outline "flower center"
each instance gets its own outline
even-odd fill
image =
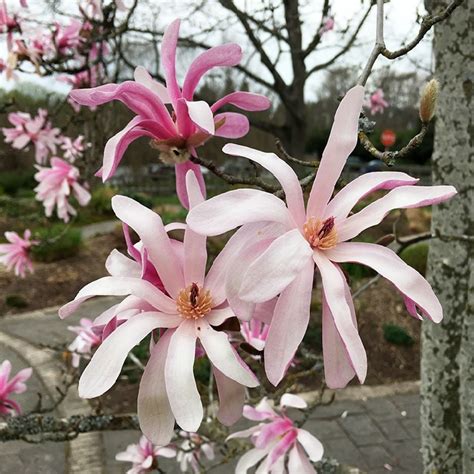
[[[180,291],[177,298],[177,309],[180,315],[185,319],[192,319],[196,320],[202,318],[211,311],[213,303],[210,291],[199,287],[196,283],[192,283],[191,285],[181,290]]]
[[[190,156],[191,156],[186,146],[186,141],[179,139],[159,140],[155,139],[150,142],[151,147],[159,150],[159,158],[163,163],[168,164],[176,164],[183,163],[189,160]]]
[[[313,248],[317,248],[322,250],[326,250],[334,247],[337,243],[337,234],[335,226],[335,218],[331,216],[323,221],[311,217],[304,225],[303,228],[304,236],[311,246]]]

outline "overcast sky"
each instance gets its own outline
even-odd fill
[[[424,13],[423,2],[416,0],[391,0],[385,7],[385,36],[387,47],[391,49],[397,49],[405,41],[415,36],[419,26],[416,22],[417,12]],[[185,5],[189,5],[189,0],[183,1],[162,0],[158,3],[161,8],[160,23],[164,24],[179,16],[186,18],[188,22],[183,24],[182,31],[184,35],[192,33],[206,24],[209,18],[205,15],[189,17]],[[340,60],[338,64],[350,64],[362,67],[372,48],[375,35],[375,7],[369,17],[359,36],[358,46],[354,48]],[[363,3],[359,0],[333,0],[333,8],[332,12],[335,18],[336,29],[342,29],[348,26],[353,26],[356,20],[360,17],[362,10],[366,8],[367,1]],[[415,70],[419,64],[423,69],[431,66],[431,36],[422,42],[409,56],[391,63],[391,67],[401,70]],[[305,42],[309,41],[319,21],[322,0],[307,0],[307,6],[302,9],[304,24],[303,32]],[[330,57],[338,45],[338,35],[334,32],[330,32],[325,35],[322,44],[324,49],[315,54],[313,61],[319,63]],[[225,34],[225,39],[220,32],[213,38],[206,38],[209,42],[217,44],[223,40],[229,41],[244,42],[244,37],[234,30]],[[284,78],[291,79],[291,69],[289,65],[289,55],[283,55],[280,64],[280,71]],[[313,95],[322,79],[321,76],[314,76],[308,85],[308,96]],[[30,14],[41,11],[43,3],[41,0],[29,0]],[[257,69],[259,73],[265,74],[264,68],[260,67],[257,57],[251,61],[251,66]],[[254,0],[250,2],[246,0],[235,0],[241,7],[258,4]],[[383,58],[379,58],[375,68],[386,67],[389,61]],[[8,82],[2,77],[0,81],[0,87],[14,87],[13,81]],[[51,79],[34,79],[49,87],[53,86]],[[57,90],[67,91],[66,85],[56,83],[53,87]],[[13,0],[9,2],[11,10],[17,9],[18,0]],[[143,14],[144,21],[151,16],[146,10]],[[216,3],[216,12],[223,9],[217,5],[217,0],[209,0]],[[277,49],[267,45],[271,55]],[[2,44],[1,53],[5,58],[5,46]],[[32,76],[28,75],[28,80],[32,81]],[[248,56],[248,48],[244,49]],[[69,0],[68,5],[73,3]]]

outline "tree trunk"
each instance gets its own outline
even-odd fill
[[[460,193],[450,201],[433,209],[432,232],[439,237],[431,242],[428,263],[429,279],[444,308],[444,321],[438,325],[427,323],[423,324],[421,375],[422,380],[421,397],[422,453],[425,473],[474,473],[474,316],[473,312],[474,274],[473,270],[474,198],[473,186],[474,138],[473,97],[474,65],[472,55],[474,40],[474,0],[466,0],[448,19],[435,27],[435,45],[436,77],[440,82],[441,90],[438,104],[433,161],[433,184],[453,184]],[[433,8],[440,6],[440,0],[434,2]]]

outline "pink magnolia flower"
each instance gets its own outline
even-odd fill
[[[84,40],[81,34],[83,23],[77,19],[72,19],[69,25],[64,26],[58,23],[57,23],[50,39],[52,46],[61,56],[75,51]]]
[[[184,206],[188,208],[188,199],[186,194],[185,177],[187,171],[192,169],[198,178],[203,194],[205,190],[203,177],[199,166],[191,161],[191,157],[196,156],[196,149],[213,136],[236,138],[246,135],[249,129],[248,119],[243,114],[232,112],[217,113],[222,106],[230,104],[249,111],[265,110],[270,106],[269,100],[261,95],[247,92],[234,92],[225,96],[210,106],[203,100],[193,100],[196,88],[202,76],[215,67],[222,66],[233,66],[239,63],[242,55],[240,47],[235,44],[226,44],[212,48],[198,56],[190,66],[184,80],[182,88],[178,85],[175,68],[175,58],[180,23],[177,19],[167,29],[164,35],[161,50],[161,60],[166,80],[166,87],[155,81],[144,68],[138,67],[135,71],[135,81],[127,81],[121,84],[107,84],[92,89],[74,90],[69,95],[81,105],[96,106],[115,100],[121,101],[137,115],[122,131],[109,140],[104,151],[103,166],[99,172],[104,181],[113,176],[127,148],[131,142],[142,136],[151,137],[153,147],[159,150],[162,161],[175,165],[177,193]],[[166,108],[166,103],[171,103],[172,113]]]
[[[38,164],[44,164],[49,153],[56,154],[56,147],[60,140],[60,129],[51,127],[51,123],[47,119],[47,111],[43,109],[38,109],[38,113],[36,117],[32,118],[30,114],[22,112],[13,112],[8,114],[8,120],[15,128],[3,128],[2,130],[5,136],[5,142],[13,144],[11,146],[16,149],[22,149],[26,147],[30,144],[34,144],[35,148],[35,158]]]
[[[10,52],[13,44],[13,31],[20,31],[20,25],[17,16],[10,16],[8,13],[7,6],[5,0],[3,0],[0,6],[0,33],[7,33],[7,47]]]
[[[84,137],[83,135],[79,135],[74,141],[72,138],[65,136],[62,137],[62,141],[61,146],[64,152],[64,158],[70,162],[73,163],[77,158],[81,158],[87,146],[90,146],[90,143],[85,144],[83,143]]]
[[[172,458],[176,456],[176,450],[170,447],[154,446],[145,436],[141,436],[138,444],[132,444],[127,447],[125,451],[118,453],[115,458],[118,461],[130,462],[133,464],[132,468],[127,471],[127,474],[142,474],[157,471],[159,467],[159,457]]]
[[[180,465],[181,472],[188,472],[188,465],[194,474],[199,474],[201,470],[202,459],[203,455],[210,461],[215,458],[214,447],[214,443],[210,442],[207,438],[196,433],[188,433],[180,430],[179,436],[184,439],[179,446],[177,457],[177,461]]]
[[[415,270],[400,259],[391,249],[375,244],[349,241],[366,229],[379,224],[387,213],[398,208],[410,208],[435,204],[446,200],[457,193],[453,186],[413,186],[418,180],[400,172],[372,172],[356,178],[331,199],[337,181],[349,155],[357,143],[358,121],[363,99],[364,89],[357,85],[347,93],[337,110],[328,142],[322,156],[306,208],[301,187],[293,170],[275,155],[232,144],[225,145],[224,151],[232,155],[241,155],[265,167],[280,181],[286,197],[286,204],[271,194],[256,189],[238,189],[214,197],[191,210],[186,221],[193,231],[206,235],[218,235],[243,224],[272,222],[281,227],[277,239],[254,234],[247,248],[231,265],[233,271],[227,275],[234,293],[246,304],[266,301],[278,296],[265,347],[265,367],[268,378],[275,385],[280,382],[305,333],[309,320],[315,263],[322,281],[322,306],[323,344],[326,381],[331,388],[343,387],[356,375],[363,383],[367,369],[366,353],[359,335],[350,290],[339,264],[346,262],[357,262],[370,267],[392,282],[402,294],[409,313],[418,319],[425,315],[435,322],[442,320],[442,308],[429,283]],[[379,189],[392,190],[353,215],[349,215],[356,203],[372,192]],[[239,316],[244,317],[242,309]]]
[[[9,360],[4,360],[0,366],[0,415],[8,415],[21,414],[21,408],[17,401],[10,398],[11,394],[19,394],[24,393],[27,389],[25,382],[32,376],[32,368],[26,368],[21,370],[9,380],[12,366]]]
[[[105,324],[98,324],[87,318],[81,318],[79,326],[68,326],[68,329],[78,335],[68,347],[68,350],[72,352],[72,366],[77,368],[79,365],[81,357],[89,357],[94,349],[98,347],[117,327],[125,321],[125,319],[118,320],[116,315]]]
[[[120,308],[137,309],[141,311],[119,327],[100,345],[83,373],[79,383],[79,395],[85,398],[97,397],[110,389],[117,379],[129,351],[152,331],[162,329],[160,338],[153,347],[141,380],[138,397],[138,415],[142,432],[156,444],[165,445],[171,440],[175,420],[183,430],[197,432],[203,417],[203,407],[193,374],[196,344],[198,339],[210,361],[216,381],[220,399],[218,419],[225,424],[232,424],[240,417],[245,393],[244,386],[255,387],[259,382],[233,348],[226,333],[215,328],[234,315],[226,300],[224,274],[228,267],[227,262],[239,249],[239,236],[228,243],[205,276],[207,255],[205,238],[185,228],[183,243],[169,238],[167,231],[187,227],[182,224],[174,224],[164,227],[159,215],[126,196],[115,196],[112,200],[112,207],[117,217],[134,230],[140,239],[140,243],[127,245],[130,253],[138,253],[133,261],[115,250],[108,258],[107,268],[111,276],[102,278],[87,285],[77,294],[74,300],[61,308],[59,314],[63,318],[75,311],[85,300],[98,295],[131,295],[120,303]],[[187,185],[191,208],[204,200],[194,173],[188,172]]]
[[[261,463],[257,471],[259,474],[284,473],[286,463],[289,474],[306,474],[317,473],[309,461],[316,462],[321,460],[324,450],[320,441],[307,431],[296,426],[286,413],[286,407],[301,409],[307,408],[306,402],[298,396],[291,394],[284,394],[281,398],[279,407],[276,411],[265,397],[255,408],[247,405],[244,408],[244,417],[253,421],[266,421],[246,430],[233,433],[227,439],[250,437],[255,447],[241,457],[236,467],[235,474],[246,474],[249,469],[257,464]]]
[[[331,16],[329,16],[324,18],[323,23],[319,31],[319,35],[322,35],[334,29],[335,23],[335,19]]]
[[[15,232],[5,232],[5,237],[11,243],[0,244],[0,257],[0,263],[4,264],[8,270],[14,269],[15,275],[24,278],[27,270],[33,273],[33,266],[30,257],[30,248],[38,243],[37,241],[31,240],[31,231],[26,229],[22,238]]]
[[[370,108],[371,114],[383,113],[384,109],[390,105],[384,98],[384,94],[383,90],[379,88],[370,96],[369,100],[366,105]]]
[[[68,200],[71,196],[75,197],[80,206],[86,206],[91,198],[90,193],[82,186],[78,182],[80,176],[78,169],[65,161],[57,157],[51,158],[51,167],[43,167],[36,165],[38,171],[35,175],[35,178],[40,184],[35,188],[37,200],[42,201],[45,208],[45,213],[47,217],[51,216],[55,207],[57,207],[57,216],[68,223],[70,215],[76,215],[77,213]]]

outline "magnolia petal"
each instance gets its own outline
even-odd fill
[[[140,264],[129,258],[124,255],[115,248],[108,256],[106,261],[105,266],[110,275],[116,277],[126,277],[141,278],[141,269]]]
[[[117,195],[112,198],[112,207],[115,213],[118,218],[136,231],[147,251],[148,258],[155,268],[167,291],[175,298],[178,293],[184,286],[184,281],[183,270],[179,262],[172,249],[170,240],[164,228],[160,216],[151,210],[130,198]]]
[[[230,43],[211,48],[202,53],[193,61],[188,70],[183,83],[182,96],[187,100],[192,100],[194,92],[202,76],[214,67],[223,66],[234,66],[240,62],[242,55],[241,47],[236,44]]]
[[[358,122],[364,98],[364,87],[357,85],[349,90],[341,102],[336,112],[328,141],[323,153],[307,205],[307,216],[316,218],[317,219],[321,218],[325,208],[334,190],[334,187],[342,171],[349,155],[356,146],[358,138]]]
[[[178,424],[183,430],[191,432],[196,432],[200,426],[203,416],[203,408],[193,372],[193,365],[195,357],[196,333],[194,321],[184,320],[172,335],[168,351],[168,354],[165,366],[165,378],[166,388],[172,411]]]
[[[215,331],[204,319],[196,322],[196,331],[203,347],[212,364],[226,376],[243,385],[250,387],[257,387],[259,383],[255,376],[250,370],[242,361],[231,345],[226,333]]]
[[[277,222],[292,228],[292,218],[283,202],[272,194],[253,189],[237,189],[216,196],[197,206],[189,212],[186,220],[188,225],[196,232],[209,236],[219,235],[242,225],[255,222]]]
[[[157,95],[164,104],[170,103],[171,101],[167,88],[162,84],[154,80],[150,74],[145,68],[141,66],[136,66],[134,73],[134,80],[139,83],[140,83],[149,89]]]
[[[175,67],[177,43],[178,39],[180,24],[180,20],[176,19],[167,27],[162,38],[161,51],[161,62],[165,75],[167,90],[172,103],[175,104],[177,99],[181,97],[181,93],[176,76],[176,67]]]
[[[155,328],[163,328],[176,327],[181,321],[180,317],[156,312],[149,313],[142,313],[133,317],[121,325],[106,338],[98,348],[82,375],[79,382],[79,395],[83,398],[93,398],[101,395],[111,388],[120,374],[121,369],[126,358],[131,349]]]
[[[215,379],[219,397],[219,408],[217,413],[217,417],[220,422],[227,426],[234,424],[242,416],[243,406],[245,399],[245,387],[226,376],[213,365],[212,368]]]
[[[308,474],[316,474],[316,471],[310,463],[303,451],[301,447],[296,444],[291,450],[289,455],[288,468],[289,473]]]
[[[245,146],[234,144],[228,144],[223,147],[223,151],[228,154],[236,156],[242,156],[261,165],[273,174],[280,183],[284,192],[289,210],[295,221],[296,225],[302,226],[305,220],[305,209],[302,190],[297,176],[291,167],[275,154],[262,152]]]
[[[195,283],[203,287],[207,258],[206,237],[196,233],[189,228],[185,230],[184,239],[184,250],[185,254],[184,265],[184,280],[185,286]],[[204,201],[197,179],[193,171],[189,170],[186,176],[187,191],[189,200],[190,208],[192,208]]]
[[[141,430],[146,437],[155,444],[161,446],[169,444],[173,435],[173,431],[175,422],[171,409],[165,385],[165,377],[164,372],[168,349],[172,333],[172,331],[166,331],[160,338],[151,351],[150,357],[142,375],[139,389],[137,406],[138,408],[138,416]]]
[[[443,317],[443,311],[440,303],[426,279],[414,269],[407,264],[394,252],[389,248],[374,244],[354,242],[352,243],[342,243],[337,246],[326,253],[327,257],[331,260],[337,262],[356,262],[368,266],[373,269],[396,286],[403,295],[416,304],[421,310],[424,315],[429,317],[434,322],[439,323]]]
[[[361,383],[364,382],[367,372],[367,355],[356,326],[353,321],[350,307],[346,299],[346,285],[345,278],[336,265],[331,262],[326,252],[315,251],[313,257],[321,275],[323,291],[329,308],[333,316],[336,328],[343,341],[352,365]]]
[[[333,216],[339,220],[346,218],[349,213],[356,204],[367,195],[378,190],[388,190],[405,185],[415,185],[419,180],[401,172],[369,172],[358,177],[341,189],[329,203],[324,212],[323,218]]]
[[[183,163],[179,163],[175,165],[176,183],[176,188],[177,194],[182,205],[187,209],[189,209],[189,201],[186,186],[186,176],[189,170],[192,170],[197,178],[201,191],[202,195],[206,198],[206,188],[203,176],[199,165],[190,161],[187,161]]]
[[[255,465],[269,453],[269,448],[262,449],[258,449],[254,448],[247,452],[242,456],[240,458],[238,462],[235,470],[235,474],[247,474],[248,470]]]
[[[298,396],[293,394],[286,393],[281,397],[280,402],[280,406],[283,407],[290,407],[294,408],[303,409],[307,408],[307,403],[302,398]]]
[[[308,454],[309,458],[312,462],[317,462],[321,460],[323,456],[324,452],[324,448],[320,441],[309,432],[303,429],[298,429],[298,433],[297,440],[303,447]]]
[[[171,314],[176,314],[176,305],[174,301],[159,290],[155,286],[148,282],[137,278],[117,277],[103,277],[83,287],[76,296],[74,300],[68,303],[59,309],[59,317],[64,318],[75,312],[78,307],[85,301],[90,298],[96,296],[123,296],[132,294],[144,300],[160,311]]]
[[[339,242],[349,240],[355,237],[364,230],[380,223],[387,214],[394,209],[411,208],[433,205],[444,201],[450,198],[456,194],[456,189],[452,186],[402,186],[394,189],[378,200],[370,204],[357,213],[349,217],[337,227],[338,237]]]
[[[211,110],[215,112],[224,105],[229,104],[233,105],[243,110],[250,111],[259,111],[268,109],[271,105],[271,101],[263,95],[244,91],[235,91],[225,96],[218,100],[211,106]]]
[[[215,136],[234,139],[243,137],[247,134],[250,128],[250,124],[248,118],[242,114],[233,112],[227,112],[215,115],[214,120],[217,126],[215,133]]]
[[[186,103],[190,119],[199,127],[211,135],[214,135],[215,131],[214,117],[209,105],[204,101],[187,101]]]
[[[224,323],[228,319],[235,316],[235,312],[229,307],[223,307],[225,308],[213,309],[206,315],[206,319],[209,324],[213,326],[218,326]]]
[[[265,371],[270,382],[276,386],[282,379],[303,338],[309,322],[311,298],[314,272],[314,264],[310,259],[301,270],[299,274],[289,286],[281,293],[276,304],[265,347]]]
[[[313,251],[298,229],[293,229],[274,240],[262,254],[253,261],[245,274],[239,295],[244,301],[250,301],[255,303],[259,303],[267,301],[273,298],[286,288],[298,275],[308,262],[312,262],[312,257]]]

